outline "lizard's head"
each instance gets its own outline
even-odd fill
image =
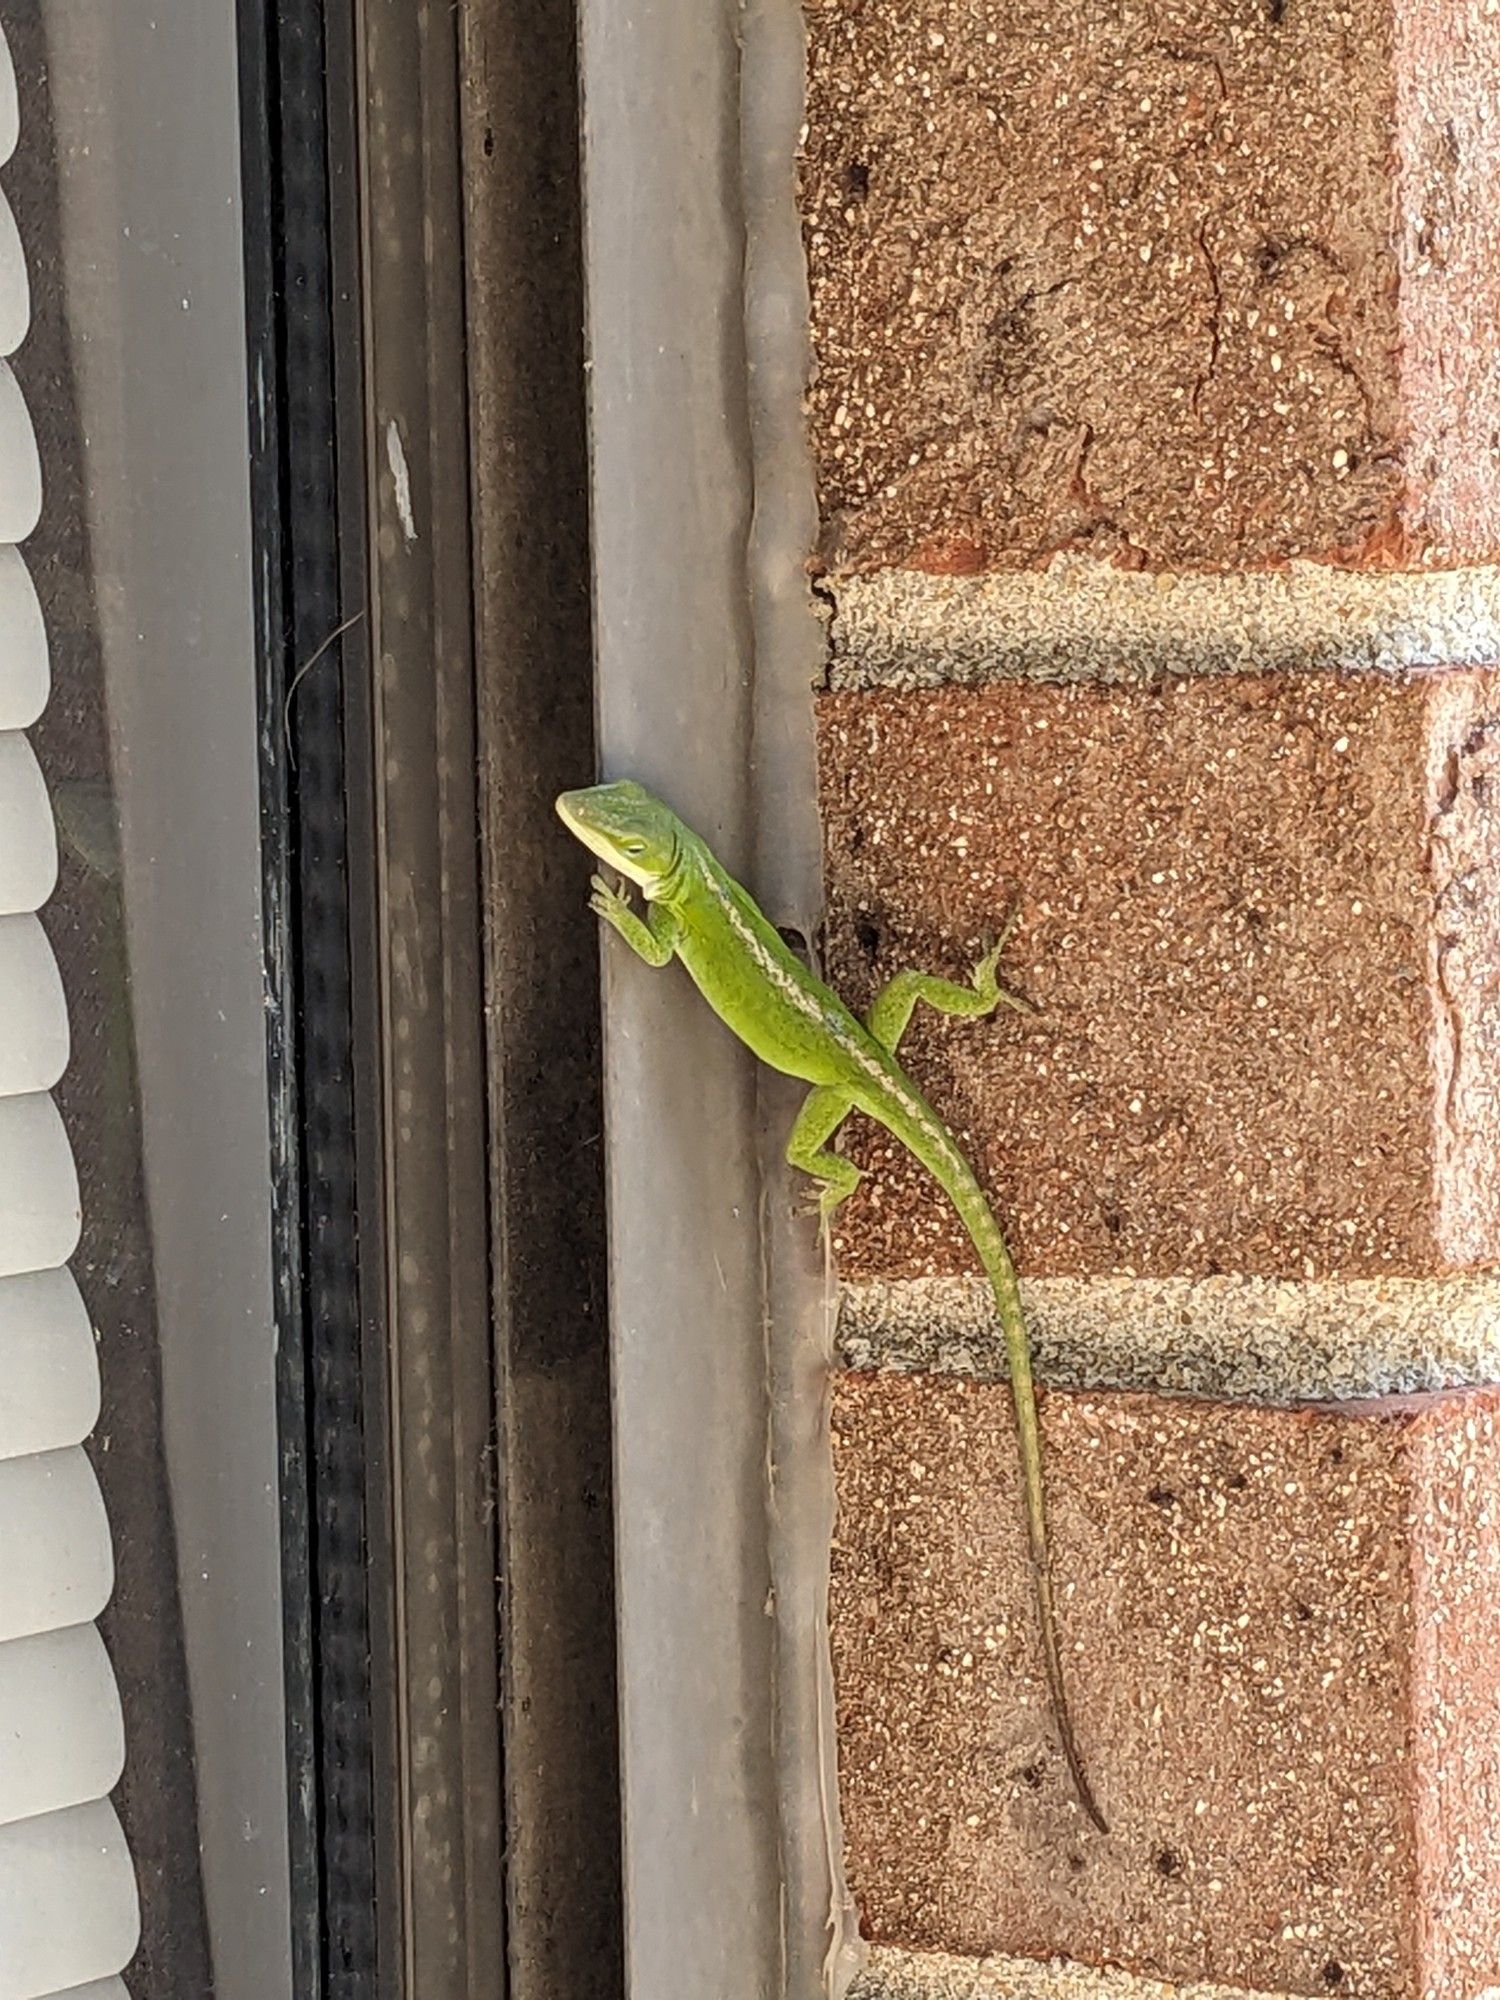
[[[569,830],[595,855],[649,893],[675,870],[680,854],[683,828],[673,812],[636,781],[624,780],[563,793],[556,801],[558,813]]]

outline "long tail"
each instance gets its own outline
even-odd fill
[[[976,1247],[992,1289],[1005,1340],[1014,1401],[1030,1559],[1050,1699],[1067,1766],[1085,1813],[1100,1833],[1110,1831],[1083,1769],[1073,1730],[1063,1674],[1052,1585],[1038,1422],[1029,1340],[1015,1269],[1003,1236],[979,1184],[956,1148],[941,1163],[944,1183]],[[939,1162],[926,1162],[935,1171]]]

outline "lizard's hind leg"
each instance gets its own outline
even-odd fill
[[[788,1163],[820,1183],[817,1205],[822,1230],[826,1238],[834,1212],[856,1189],[862,1177],[861,1170],[843,1156],[832,1151],[828,1144],[852,1109],[852,1099],[834,1086],[818,1086],[810,1091],[794,1123],[785,1151]]]
[[[1014,922],[1013,917],[992,949],[977,964],[968,987],[934,975],[909,970],[893,977],[874,1000],[865,1019],[870,1033],[888,1052],[895,1054],[919,1000],[948,1016],[983,1017],[1002,1004],[1029,1015],[1034,1011],[1029,1002],[999,986],[997,974],[998,962]]]

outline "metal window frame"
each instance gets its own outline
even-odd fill
[[[640,2000],[814,2000],[844,1985],[855,1957],[841,1875],[826,1604],[833,1493],[826,1424],[831,1316],[826,1274],[800,1229],[782,1149],[799,1093],[752,1064],[685,983],[611,950],[604,981],[611,1310],[613,1326],[627,1991]],[[822,903],[811,709],[823,655],[804,562],[815,538],[812,482],[801,418],[808,304],[793,186],[803,81],[803,21],[795,0],[668,0],[641,9],[581,0],[598,725],[605,773],[636,776],[666,796],[752,886],[773,921],[816,946]]]
[[[502,1953],[485,1159],[457,143],[456,36],[439,10],[295,3],[241,8],[247,185],[260,196],[248,235],[262,690],[264,821],[278,1222],[290,1706],[298,1996],[492,1993]]]
[[[561,895],[550,790],[592,763],[573,21],[569,0],[452,6],[376,0],[241,0],[252,369],[272,1045],[276,1121],[293,1793],[297,1995],[368,2000],[608,2000],[620,1990],[618,1819],[594,941]],[[561,1039],[556,1065],[536,1059],[548,1031]]]

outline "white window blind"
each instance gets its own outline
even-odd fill
[[[68,1018],[58,969],[38,916],[57,879],[57,841],[43,777],[25,733],[44,708],[49,685],[43,618],[19,548],[40,517],[43,484],[34,432],[9,360],[27,331],[30,303],[23,242],[27,223],[0,198],[0,2000],[126,2000],[119,1974],[134,1952],[140,1926],[136,1886],[120,1823],[107,1797],[124,1767],[123,1725],[116,1682],[94,1622],[111,1594],[114,1564],[101,1494],[82,1444],[98,1416],[99,1380],[92,1328],[66,1262],[77,1244],[80,1223],[78,1181],[66,1133],[50,1094],[68,1060]],[[0,176],[19,137],[17,82],[0,32]]]

